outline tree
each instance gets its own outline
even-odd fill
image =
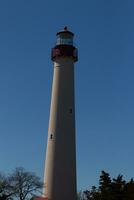
[[[101,196],[99,189],[98,189],[94,186],[93,185],[90,191],[87,191],[89,190],[84,191],[85,200],[100,200],[100,196],[101,198],[100,194]]]
[[[83,191],[79,191],[77,194],[77,200],[85,200]]]
[[[86,200],[134,200],[134,180],[132,179],[129,181],[128,182],[124,180],[122,175],[118,175],[117,178],[115,178],[111,179],[109,174],[104,171],[102,171],[100,176],[99,185],[98,187],[93,186],[90,190],[88,190],[84,191],[85,199]]]
[[[99,182],[99,189],[101,196],[101,200],[112,200],[111,191],[111,179],[109,174],[104,171],[102,171],[101,174]]]
[[[43,184],[40,180],[40,178],[35,175],[35,174],[31,172],[27,172],[24,168],[20,167],[21,168],[16,168],[14,172],[11,174],[9,178],[10,186],[12,190],[12,196],[18,198],[16,199],[22,200],[31,199],[35,194],[40,193],[43,186]]]
[[[11,199],[11,197],[13,194],[13,192],[11,188],[9,180],[4,174],[0,173],[0,200],[6,200]]]
[[[127,183],[125,184],[124,191],[124,196],[123,200],[133,200],[134,198],[134,180],[132,179]]]
[[[117,200],[115,199],[122,200],[123,199],[125,192],[125,186],[126,182],[123,180],[123,176],[122,175],[118,175],[117,178],[114,178],[111,184],[111,186],[112,192],[111,192],[114,198],[112,199],[114,199]]]

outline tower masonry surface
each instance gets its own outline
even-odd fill
[[[64,30],[57,33],[57,39],[55,47],[52,49],[51,58],[53,62],[54,66],[54,70],[52,88],[50,115],[48,133],[47,148],[46,153],[45,170],[44,185],[45,185],[43,194],[46,199],[51,200],[77,200],[76,179],[76,156],[75,133],[75,115],[74,80],[74,63],[78,60],[77,51],[73,43],[74,34],[65,27]]]

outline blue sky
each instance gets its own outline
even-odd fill
[[[98,184],[98,178],[101,170],[107,170],[113,177],[120,173],[124,174],[125,178],[130,178],[134,176],[133,172],[134,166],[133,154],[134,150],[134,83],[134,58],[133,54],[134,50],[134,2],[131,0],[114,0],[110,1],[104,0],[73,0],[64,1],[59,0],[55,1],[49,0],[25,0],[21,1],[15,0],[5,0],[0,2],[0,157],[1,159],[0,170],[8,173],[17,166],[23,166],[28,170],[36,172],[39,176],[43,177],[44,164],[47,134],[49,115],[49,110],[51,95],[51,89],[53,69],[53,64],[50,58],[51,48],[54,46],[56,39],[55,33],[60,30],[66,25],[75,33],[75,42],[79,50],[79,60],[75,68],[76,104],[77,151],[77,174],[78,189],[84,189],[94,185]]]

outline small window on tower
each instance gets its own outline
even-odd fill
[[[69,111],[70,114],[72,114],[72,108],[70,108]]]
[[[53,139],[53,134],[50,134],[50,139]]]

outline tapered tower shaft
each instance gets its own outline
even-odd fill
[[[49,125],[47,147],[45,169],[45,197],[51,200],[76,200],[76,152],[75,147],[76,149],[75,142],[75,112],[74,89],[74,63],[77,59],[76,49],[73,45],[73,34],[65,28],[65,29],[57,34],[58,37],[56,46],[52,49],[52,59],[54,62],[54,70],[52,90],[51,104]]]

